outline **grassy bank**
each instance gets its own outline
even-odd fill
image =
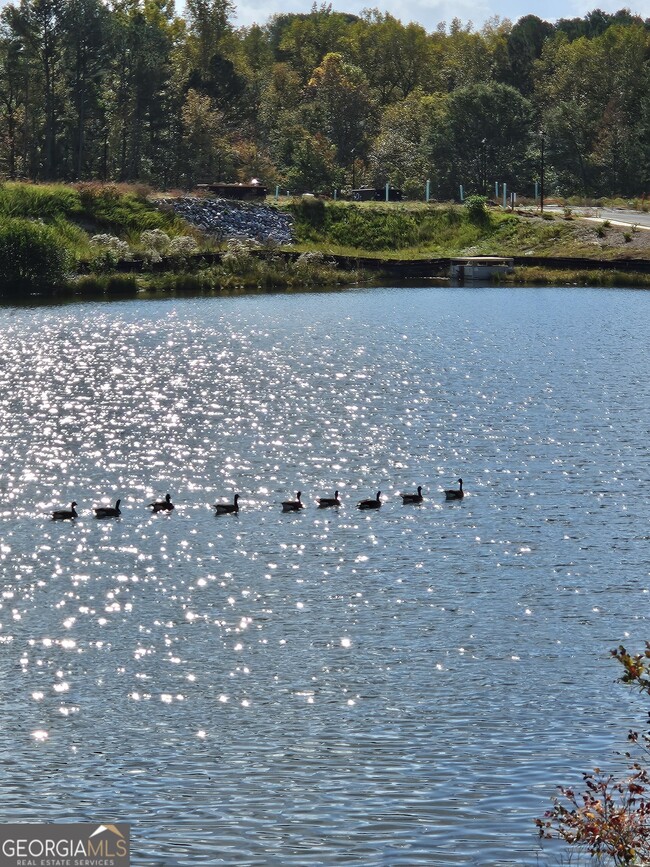
[[[226,251],[221,264],[209,266],[189,266],[177,271],[164,271],[159,273],[119,274],[97,274],[77,276],[68,282],[68,288],[81,295],[115,294],[134,294],[138,292],[186,293],[211,293],[234,294],[241,291],[268,291],[328,287],[358,283],[364,276],[359,272],[338,270],[320,254],[302,254],[295,263],[279,256],[261,261],[242,246],[238,251]]]
[[[550,215],[506,211],[448,204],[327,202],[312,198],[288,200],[278,206],[291,212],[294,223],[294,261],[269,248],[262,257],[253,254],[249,242],[221,242],[184,222],[170,207],[154,204],[152,191],[144,187],[96,183],[39,185],[7,182],[0,185],[0,278],[4,290],[19,294],[64,287],[81,293],[119,293],[139,291],[232,291],[256,288],[262,290],[358,282],[363,275],[335,269],[327,255],[408,260],[443,258],[464,255],[522,255],[614,258],[625,253],[627,257],[650,255],[643,243],[650,240],[650,233],[623,233],[618,228]],[[586,271],[582,274],[525,269],[515,272],[519,282],[559,282],[608,285],[647,285],[647,278],[613,272]],[[221,262],[206,264],[197,253],[221,251]],[[116,273],[124,262],[131,262],[134,274]]]
[[[484,219],[472,220],[462,207],[451,205],[434,206],[417,203],[363,203],[325,202],[315,199],[295,200],[286,206],[294,218],[298,249],[321,249],[340,255],[381,254],[387,257],[412,258],[431,258],[454,255],[481,244],[494,245],[505,226],[518,219],[502,213],[487,214]]]
[[[0,225],[7,219],[37,220],[57,230],[62,241],[79,260],[91,259],[93,254],[89,239],[96,234],[109,232],[118,235],[121,239],[137,245],[139,237],[143,231],[158,229],[173,235],[182,234],[187,228],[174,215],[154,208],[149,201],[149,190],[145,187],[92,183],[69,185],[59,184],[39,185],[23,183],[7,182],[0,184]]]
[[[650,275],[634,272],[627,272],[616,270],[580,270],[548,269],[536,267],[517,267],[511,274],[501,277],[501,281],[516,285],[533,285],[544,286],[551,285],[617,287],[642,288],[650,288]]]
[[[44,185],[0,183],[0,278],[3,292],[19,296],[52,288],[86,294],[106,293],[117,294],[138,291],[231,291],[256,288],[261,290],[355,282],[360,277],[357,273],[340,272],[319,252],[307,251],[294,262],[272,254],[262,259],[251,254],[250,245],[240,242],[217,243],[177,217],[171,209],[157,207],[151,200],[151,191],[146,188],[112,184]],[[209,266],[197,259],[197,252],[216,249],[223,252],[221,264]],[[125,261],[134,264],[136,274],[115,273],[118,266]]]
[[[320,249],[330,253],[349,256],[378,255],[387,258],[413,259],[479,255],[520,255],[611,258],[650,258],[650,233],[612,226],[606,221],[601,224],[578,219],[570,213],[539,214],[529,209],[512,213],[493,207],[480,220],[463,206],[448,204],[400,203],[396,204],[325,202],[307,198],[286,203],[294,218],[297,238],[296,250]]]

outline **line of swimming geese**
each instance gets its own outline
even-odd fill
[[[121,513],[120,505],[122,500],[118,499],[114,507],[108,506],[94,507],[95,518],[101,519],[119,517]],[[234,514],[239,512],[239,494],[235,494],[232,503],[218,503],[213,506],[216,515]],[[78,502],[72,501],[70,509],[55,510],[52,514],[52,520],[75,520],[78,516],[76,509]],[[148,504],[153,513],[173,511],[175,507],[171,500],[171,495],[167,494],[164,500],[155,501]],[[378,491],[375,498],[362,500],[357,503],[357,508],[361,510],[369,510],[378,509],[382,506],[381,491]],[[282,502],[282,512],[297,512],[304,508],[304,504],[301,499],[301,491],[298,491],[295,499]],[[422,492],[422,486],[418,486],[416,493],[406,493],[400,495],[404,505],[422,503],[424,499]],[[323,497],[318,499],[318,508],[339,507],[342,503],[337,489],[333,498]],[[444,490],[445,500],[459,500],[464,497],[463,480],[458,479],[459,488]]]

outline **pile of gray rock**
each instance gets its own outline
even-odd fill
[[[223,199],[186,196],[181,198],[159,202],[159,204],[172,208],[177,215],[206,233],[220,240],[226,241],[231,239],[256,241],[262,244],[283,245],[293,243],[293,219],[290,215],[270,206],[228,201]]]

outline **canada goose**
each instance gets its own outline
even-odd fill
[[[234,513],[238,513],[239,509],[238,502],[239,498],[239,494],[234,494],[233,504],[215,504],[214,507],[216,511],[216,515],[230,514]]]
[[[52,520],[63,520],[74,519],[78,517],[76,510],[77,502],[74,500],[71,504],[71,510],[57,510],[52,513]]]
[[[282,502],[282,508],[283,512],[298,511],[304,507],[301,501],[301,491],[298,491],[296,495],[296,500],[292,501],[286,501]]]
[[[115,504],[115,507],[95,507],[94,510],[96,518],[101,519],[101,518],[118,517],[121,515],[120,504],[122,500],[118,499]]]
[[[458,479],[459,486],[460,486],[458,490],[454,489],[444,490],[446,500],[456,500],[464,498],[463,483],[462,479]]]
[[[422,487],[418,485],[417,493],[412,493],[402,494],[403,504],[420,503],[423,501],[422,491]]]
[[[319,498],[319,508],[330,507],[337,507],[341,505],[341,502],[339,498],[339,492],[337,489],[335,492],[334,498],[330,498],[324,497]]]
[[[382,504],[380,498],[382,492],[378,491],[375,499],[369,499],[363,500],[358,503],[358,508],[362,510],[376,509],[380,508]]]
[[[174,509],[174,505],[172,503],[170,494],[166,494],[165,500],[153,502],[148,505],[153,509],[153,514],[161,511],[170,511]]]

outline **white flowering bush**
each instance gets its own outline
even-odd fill
[[[322,267],[326,264],[324,255],[320,252],[314,251],[302,253],[295,262],[295,267],[300,271],[308,271]]]
[[[222,265],[224,269],[233,274],[241,274],[255,269],[258,263],[251,252],[260,246],[257,242],[249,240],[231,239],[227,244],[227,249],[222,258]]]
[[[96,270],[109,270],[115,267],[119,261],[131,258],[131,252],[128,244],[115,236],[110,234],[96,234],[90,240],[90,244],[93,249],[94,253],[92,264]]]
[[[178,236],[171,239],[168,248],[168,255],[181,258],[192,255],[198,251],[198,245],[194,238],[187,236]]]
[[[159,229],[147,230],[142,232],[140,238],[140,242],[144,249],[148,251],[153,251],[161,256],[167,252],[170,245],[170,237],[163,231]]]
[[[308,284],[313,283],[322,283],[328,273],[336,269],[333,262],[329,260],[320,252],[313,251],[301,254],[296,261],[294,265],[296,273],[301,281]]]

